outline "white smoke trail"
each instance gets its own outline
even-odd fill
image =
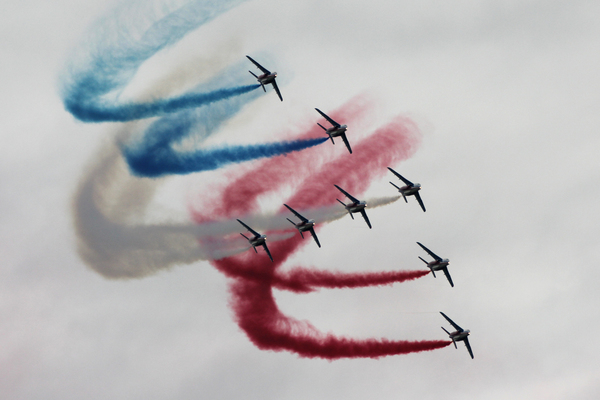
[[[248,242],[238,234],[245,231],[235,219],[201,224],[191,223],[175,223],[149,224],[143,222],[143,218],[158,188],[164,180],[135,178],[131,176],[117,146],[112,144],[102,151],[96,164],[85,173],[81,181],[73,203],[73,213],[79,254],[90,267],[107,278],[136,278],[146,276],[177,265],[188,264],[203,260],[219,259],[249,250]],[[260,231],[276,231],[294,229],[285,218],[289,216],[287,211],[277,214],[240,216],[239,218],[254,229]],[[332,222],[348,214],[340,204],[318,208],[298,210],[301,214],[322,223]],[[369,199],[369,207],[378,207],[396,201],[400,196]],[[270,242],[287,239],[292,236],[293,232],[269,234]]]
[[[376,198],[368,199],[367,202],[369,208],[376,208],[385,205],[390,204],[396,201],[402,197],[398,195],[399,196],[393,196]]]
[[[188,264],[203,260],[219,259],[249,250],[248,242],[238,234],[245,231],[235,219],[202,224],[190,223],[145,223],[144,217],[157,190],[164,180],[156,179],[141,179],[131,176],[116,144],[109,144],[99,155],[95,164],[84,173],[74,198],[72,209],[80,256],[91,268],[107,278],[136,278],[146,276],[177,265]],[[239,216],[242,220],[256,230],[264,231],[293,229],[282,214]],[[346,211],[334,206],[300,211],[322,222],[329,222],[344,216]],[[283,240],[292,236],[294,232],[269,234],[269,241]]]

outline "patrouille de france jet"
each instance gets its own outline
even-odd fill
[[[438,256],[422,244],[419,242],[416,243],[432,257],[434,258],[434,261],[429,262],[425,260],[419,256],[422,261],[427,264],[427,266],[431,271],[435,278],[435,271],[442,270],[447,278],[451,286],[454,287],[453,282],[447,268],[449,264],[449,259],[443,259]]]
[[[263,235],[257,232],[241,221],[242,220],[236,219],[242,225],[250,232],[255,236],[249,239],[245,234],[239,233],[247,239],[252,246],[255,252],[257,253],[256,246],[263,246],[271,261],[273,262],[273,259],[269,250],[266,243],[266,235]]]
[[[321,114],[333,127],[326,128],[321,124],[317,123],[322,129],[324,129],[329,136],[333,144],[335,144],[333,138],[334,137],[341,137],[347,148],[352,155],[352,150],[350,145],[346,136],[347,125],[341,125],[332,119],[320,110],[316,108],[314,109]]]
[[[369,228],[372,228],[371,224],[366,213],[365,208],[367,207],[367,203],[364,201],[360,201],[348,193],[338,186],[334,185],[337,189],[341,191],[346,197],[352,201],[352,203],[348,204],[343,203],[341,200],[337,199],[346,209],[352,218],[353,220],[354,218],[352,214],[355,213],[360,212],[367,224]]]
[[[463,329],[455,323],[447,316],[442,312],[439,313],[457,330],[451,333],[447,331],[443,326],[442,329],[448,334],[454,345],[457,349],[456,341],[462,341],[464,342],[469,353],[472,359],[474,358],[473,354],[468,338],[470,334],[470,330],[465,330]]]
[[[249,71],[257,80],[261,85],[264,91],[266,92],[265,84],[266,85],[271,83],[275,91],[279,97],[282,102],[283,99],[275,79],[278,73],[274,72],[271,72],[262,66],[257,62],[249,56],[246,56],[250,61],[256,65],[263,73],[259,76],[250,71]]]
[[[315,221],[311,219],[311,221],[303,216],[286,204],[283,205],[290,210],[293,214],[301,220],[301,223],[296,223],[288,218],[285,218],[289,221],[297,228],[302,238],[304,237],[302,232],[309,231],[318,246],[321,247],[320,243],[314,230]]]
[[[418,202],[424,212],[426,211],[425,207],[419,193],[421,189],[421,184],[417,183],[413,183],[406,179],[398,173],[391,168],[389,166],[388,169],[400,179],[404,182],[405,186],[399,187],[390,181],[390,183],[395,187],[396,187],[406,202],[408,202],[406,196],[414,195]]]

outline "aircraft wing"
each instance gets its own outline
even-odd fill
[[[245,228],[256,236],[260,236],[260,233],[257,232],[241,221],[242,220],[237,219],[237,221],[245,227]]]
[[[308,222],[308,219],[304,217],[289,206],[286,204],[283,205],[289,210],[297,217],[304,222]]]
[[[443,271],[451,286],[452,287],[454,287],[453,282],[446,266],[445,268],[444,266]]]
[[[466,339],[465,337],[464,342],[469,353],[472,359],[474,359],[473,353],[469,342],[467,337]]]
[[[363,209],[361,210],[360,211],[361,215],[362,215],[366,222],[369,228],[372,229],[372,227],[365,210]]]
[[[393,168],[388,167],[389,170],[401,180],[407,185],[410,186],[414,186],[414,184],[408,180],[392,169]]]
[[[360,201],[339,187],[340,186],[334,185],[338,190],[339,190],[347,197],[352,201],[356,203],[359,203]]]
[[[424,212],[426,211],[425,207],[418,191],[414,195],[418,202]]]
[[[320,110],[317,108],[314,109],[319,112],[323,117],[335,127],[339,127],[341,125],[335,121],[328,116]]]
[[[447,316],[442,312],[439,313],[459,332],[462,332],[465,331]]]
[[[257,67],[264,73],[267,74],[271,74],[271,72],[265,68],[263,67],[257,62],[249,56],[247,55],[246,57]]]
[[[436,260],[439,261],[443,260],[442,259],[419,242],[416,243],[432,257]]]
[[[261,246],[263,246],[271,261],[273,262],[273,259],[271,254],[268,248],[266,243],[265,243]]]
[[[317,236],[313,228],[311,228],[310,231],[311,234],[318,246],[320,248],[321,246]]]
[[[272,83],[272,85],[277,94],[281,101],[283,101],[283,99],[279,89],[275,80],[273,80]]]
[[[351,154],[352,154],[352,150],[350,145],[348,141],[345,133],[342,133],[341,136],[343,141],[348,149],[350,153]]]

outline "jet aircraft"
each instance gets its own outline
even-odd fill
[[[351,204],[344,204],[341,200],[337,199],[337,201],[341,203],[346,209],[352,218],[354,220],[352,213],[360,212],[367,224],[370,229],[372,228],[371,224],[366,213],[365,208],[367,207],[367,203],[364,201],[360,201],[336,185],[334,185],[337,189],[341,191],[345,196],[349,198],[352,202]]]
[[[423,249],[431,256],[434,258],[434,261],[429,262],[425,260],[419,256],[422,261],[427,264],[427,266],[431,271],[435,278],[435,271],[439,271],[442,270],[447,278],[451,286],[454,287],[453,282],[447,268],[449,264],[449,259],[443,259],[438,256],[422,244],[419,242],[416,243]]]
[[[304,217],[286,204],[283,205],[290,210],[293,214],[301,220],[301,223],[296,223],[288,218],[285,218],[289,221],[297,228],[302,238],[304,237],[302,232],[309,231],[314,239],[319,248],[321,246],[314,230],[314,225],[316,224],[314,220],[310,220]]]
[[[321,114],[333,127],[326,128],[318,122],[317,124],[323,129],[324,129],[329,136],[333,144],[335,144],[333,138],[334,137],[341,137],[347,148],[352,155],[352,150],[350,145],[346,136],[347,125],[341,125],[332,119],[320,110],[317,108],[314,109]]]
[[[250,61],[256,65],[263,73],[258,76],[252,72],[249,71],[257,80],[261,85],[264,91],[266,92],[265,84],[271,84],[282,102],[283,99],[275,79],[278,73],[274,72],[271,72],[262,66],[257,62],[249,56],[246,56]]]
[[[470,335],[470,330],[465,330],[463,329],[455,323],[447,316],[442,312],[439,313],[457,330],[451,333],[442,327],[442,328],[449,336],[453,343],[456,349],[457,348],[456,341],[464,341],[467,349],[472,359],[474,358],[472,350],[468,340],[468,336]]]
[[[243,222],[237,218],[237,221],[242,225],[250,232],[255,236],[249,239],[245,234],[239,233],[247,239],[254,249],[255,253],[257,253],[256,246],[263,246],[271,261],[273,262],[273,259],[269,250],[266,243],[266,235],[262,235],[251,228]]]
[[[421,184],[417,183],[413,183],[406,179],[398,173],[392,169],[393,168],[388,167],[389,170],[405,183],[405,186],[399,187],[390,181],[390,183],[395,187],[396,187],[404,199],[407,204],[407,196],[414,195],[418,202],[424,212],[426,211],[425,207],[419,193],[421,189]]]

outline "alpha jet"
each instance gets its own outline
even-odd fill
[[[442,270],[447,278],[449,282],[452,287],[454,286],[450,275],[448,271],[449,259],[443,259],[438,256],[422,244],[419,242],[416,243],[430,255],[430,256],[434,258],[434,261],[429,262],[425,260],[419,256],[422,261],[427,264],[427,266],[431,271],[435,278],[435,271],[439,271]]]
[[[355,213],[360,212],[367,224],[370,229],[372,228],[371,224],[366,213],[365,208],[367,207],[367,203],[364,201],[360,201],[336,185],[334,185],[337,189],[341,191],[346,197],[353,202],[350,204],[345,204],[340,199],[335,199],[342,204],[346,209],[350,215],[353,220],[354,218],[352,214]]]
[[[469,353],[472,359],[474,358],[473,353],[471,347],[469,343],[468,337],[470,334],[470,330],[465,330],[463,329],[455,323],[447,316],[442,312],[439,313],[457,330],[451,333],[442,327],[442,329],[448,334],[454,345],[457,349],[456,341],[462,341],[464,342]]]
[[[242,220],[236,219],[242,225],[250,232],[255,236],[249,239],[245,234],[240,233],[243,237],[247,239],[254,249],[255,253],[257,253],[256,246],[263,246],[271,261],[273,262],[273,259],[269,250],[266,243],[266,235],[263,235],[257,232],[241,221]]]
[[[250,71],[249,71],[257,80],[261,85],[264,91],[266,92],[265,84],[266,85],[271,83],[275,91],[279,97],[282,102],[283,99],[279,89],[275,80],[277,73],[275,72],[271,72],[262,66],[257,62],[249,56],[245,56],[264,73],[259,76]]]
[[[301,223],[296,223],[288,218],[285,218],[289,221],[297,228],[302,238],[304,239],[303,232],[309,231],[318,246],[321,247],[320,243],[314,230],[314,225],[316,224],[314,220],[310,220],[304,217],[286,204],[283,205],[290,210],[293,214],[301,220]]]
[[[333,138],[334,137],[341,137],[347,148],[352,155],[352,150],[350,145],[346,136],[347,125],[341,125],[332,119],[324,113],[317,108],[314,109],[321,114],[333,127],[326,128],[318,122],[317,125],[324,129],[329,136],[333,144],[335,144]]]
[[[406,203],[408,203],[407,196],[414,195],[418,202],[424,212],[426,211],[425,207],[419,193],[421,189],[421,184],[417,183],[413,183],[406,179],[398,173],[391,168],[389,166],[388,169],[400,179],[404,182],[405,186],[399,187],[390,181],[390,183],[395,187],[396,187],[404,199]]]

